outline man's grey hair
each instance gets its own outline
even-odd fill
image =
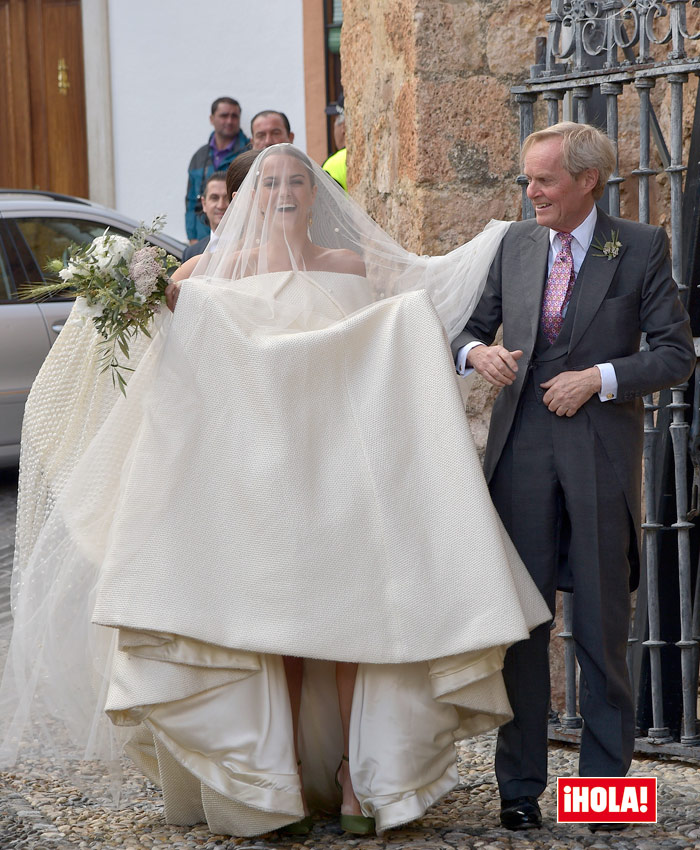
[[[604,132],[591,125],[572,122],[561,122],[547,128],[530,134],[524,142],[521,153],[521,169],[527,152],[536,144],[554,138],[562,138],[562,166],[573,177],[577,177],[588,169],[598,170],[598,180],[592,194],[596,201],[602,197],[608,179],[616,167],[616,147]]]

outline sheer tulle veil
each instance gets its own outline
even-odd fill
[[[284,144],[269,147],[258,156],[218,229],[215,251],[202,255],[192,276],[224,281],[234,281],[284,269],[308,271],[333,263],[332,269],[356,272],[359,260],[369,285],[347,300],[357,304],[368,303],[422,289],[427,290],[449,338],[453,338],[461,331],[479,299],[491,261],[509,223],[494,220],[475,238],[443,257],[419,256],[402,248],[365,213],[340,186],[293,145]],[[254,319],[283,330],[294,320],[294,315],[275,308],[271,294],[266,317],[259,312]],[[311,244],[325,250],[308,257],[298,250],[294,234],[299,215],[303,217],[306,233]],[[339,249],[347,253],[329,259],[328,254]],[[344,285],[358,288],[358,283],[348,279]]]
[[[474,239],[443,257],[422,257],[402,249],[326,174],[292,145],[275,145],[260,154],[220,224],[214,249],[202,255],[190,279],[183,283],[174,321],[166,314],[156,322],[154,338],[129,383],[126,398],[115,397],[110,413],[96,421],[86,409],[83,421],[70,420],[86,451],[73,460],[30,552],[25,545],[13,577],[12,602],[13,623],[0,632],[1,646],[9,646],[0,692],[0,767],[7,768],[27,752],[69,767],[72,759],[116,763],[131,730],[112,726],[103,711],[116,643],[116,631],[91,622],[105,551],[109,548],[114,512],[123,494],[124,480],[152,388],[164,363],[173,364],[168,346],[169,331],[178,319],[194,334],[207,333],[188,299],[188,292],[230,291],[240,326],[274,335],[330,328],[336,320],[332,304],[344,305],[338,316],[359,313],[377,302],[425,289],[450,340],[460,332],[481,296],[489,268],[509,223],[493,222]],[[282,291],[284,273],[310,274],[318,270],[332,273],[325,303],[312,288]],[[31,493],[25,493],[19,510],[31,510]],[[263,276],[272,276],[280,285],[260,286]],[[162,488],[171,487],[166,468],[162,469]],[[85,421],[97,430],[85,439]],[[300,376],[299,392],[305,392],[304,376]],[[34,462],[26,451],[21,463]],[[196,399],[185,400],[196,408]]]

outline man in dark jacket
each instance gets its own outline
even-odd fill
[[[226,171],[214,171],[206,180],[201,200],[202,206],[202,215],[210,230],[205,237],[187,246],[182,254],[182,263],[194,256],[204,253],[209,244],[211,236],[218,226],[229,205],[226,182]]]
[[[605,134],[589,125],[564,122],[530,135],[523,144],[522,165],[537,218],[511,224],[491,268],[481,300],[453,347],[459,372],[471,367],[501,390],[493,409],[483,468],[494,503],[519,553],[553,613],[557,588],[573,591],[573,636],[580,669],[580,711],[583,718],[579,763],[582,777],[625,776],[632,757],[635,732],[634,702],[626,661],[631,586],[635,586],[639,570],[644,396],[687,380],[696,362],[689,320],[672,277],[666,233],[660,228],[609,216],[596,205],[617,162],[614,147]],[[512,830],[539,828],[543,822],[537,800],[547,786],[547,726],[550,688],[548,654],[550,627],[546,622],[506,652],[503,675],[515,718],[500,728],[495,756],[503,826]],[[621,824],[590,824],[591,831],[620,828]],[[504,342],[492,344],[501,324]]]
[[[201,219],[201,200],[206,180],[214,171],[225,171],[236,156],[247,148],[249,140],[240,128],[241,106],[235,99],[228,97],[219,97],[213,103],[211,109],[210,122],[214,128],[207,143],[197,150],[191,159],[188,170],[188,182],[186,198],[186,228],[188,240],[191,244],[209,235],[211,228]]]

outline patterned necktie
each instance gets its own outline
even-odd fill
[[[572,234],[559,231],[558,236],[561,243],[561,247],[555,258],[546,283],[543,300],[541,322],[544,333],[551,344],[555,342],[563,324],[563,317],[562,312],[571,298],[575,277],[573,257],[571,249]]]

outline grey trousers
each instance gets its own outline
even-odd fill
[[[525,388],[511,433],[490,483],[492,499],[518,551],[550,609],[554,611],[556,589],[563,576],[573,587],[573,637],[580,670],[579,709],[584,721],[578,770],[582,776],[624,776],[628,769],[634,745],[634,707],[626,660],[630,605],[628,552],[633,528],[625,497],[602,445],[584,409],[569,419],[550,413],[541,401],[542,392],[531,380]],[[550,626],[544,623],[532,632],[530,638],[511,647],[505,656],[504,679],[515,718],[499,730],[495,769],[502,798],[541,795],[547,783],[547,729],[550,688],[548,650]]]

